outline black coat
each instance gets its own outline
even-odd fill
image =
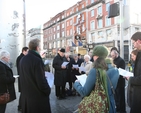
[[[134,70],[134,77],[130,77],[129,81],[130,81],[131,86],[133,89],[133,93],[132,94],[133,98],[132,96],[131,106],[131,110],[130,113],[141,113],[141,51],[139,51],[136,58]]]
[[[119,68],[125,69],[125,61],[119,56],[115,59],[114,58],[114,63],[118,69]],[[117,87],[125,87],[125,78],[124,80],[123,76],[119,76],[119,78],[118,82]]]
[[[20,64],[20,74],[21,92],[21,98],[22,112],[25,113],[49,113],[51,112],[50,108],[49,97],[51,90],[49,86],[45,77],[44,65],[42,60],[39,54],[34,51],[29,50],[28,54],[21,59]]]
[[[16,61],[17,71],[18,76],[19,74],[18,81],[18,87],[19,93],[21,89],[20,88],[20,77],[19,79],[20,75],[19,76],[20,69],[19,64],[22,57],[24,57],[24,54],[22,53],[17,57]]]
[[[72,73],[71,74],[72,78],[72,82],[73,82],[77,79],[75,75],[80,75],[79,70],[73,69],[72,70],[73,65],[78,65],[80,68],[82,61],[83,60],[78,59],[76,63],[74,59],[72,59],[70,63],[71,65]]]
[[[15,79],[13,76],[13,72],[12,72],[11,68],[4,64],[5,63],[0,62],[0,94],[7,92],[7,87],[10,95],[10,101],[12,101],[16,99],[15,89],[14,85]]]
[[[57,86],[64,86],[66,83],[66,69],[62,69],[61,66],[64,61],[65,61],[64,57],[61,57],[59,54],[56,56],[55,57],[53,60],[53,64],[52,65],[55,70],[54,77],[54,84]]]

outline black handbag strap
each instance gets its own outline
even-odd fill
[[[107,76],[107,77],[109,81],[113,94],[115,94],[115,91],[111,81],[108,75]]]

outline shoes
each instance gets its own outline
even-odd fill
[[[64,96],[60,96],[56,98],[59,100],[66,99],[66,97]]]

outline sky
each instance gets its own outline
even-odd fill
[[[26,26],[28,30],[32,28],[34,28],[44,24],[45,23],[50,20],[50,18],[55,16],[57,14],[69,8],[74,5],[79,1],[77,0],[25,0],[26,8]]]

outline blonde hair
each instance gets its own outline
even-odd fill
[[[86,54],[85,56],[84,54],[84,59],[87,58],[89,58],[90,61],[90,56]]]

